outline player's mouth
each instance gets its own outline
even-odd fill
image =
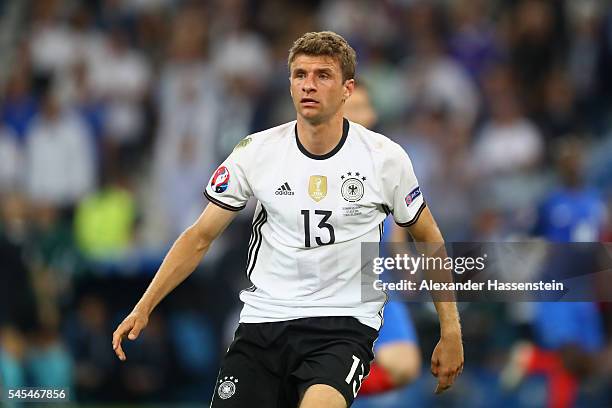
[[[303,98],[300,100],[300,104],[301,104],[304,106],[315,106],[320,103],[316,100],[311,98]]]

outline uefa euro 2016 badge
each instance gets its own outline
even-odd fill
[[[344,199],[349,202],[357,202],[363,197],[364,193],[364,186],[362,181],[366,181],[366,177],[361,175],[359,172],[348,172],[340,177],[343,182],[341,188],[341,193]]]
[[[238,379],[232,376],[225,376],[224,378],[219,380],[218,394],[221,399],[227,399],[231,397],[235,394],[237,387]]]
[[[228,169],[224,166],[220,166],[215,172],[212,178],[211,183],[211,188],[217,193],[222,193],[226,191],[229,185],[230,178],[230,174]]]

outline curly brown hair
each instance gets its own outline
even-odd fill
[[[310,32],[306,33],[296,40],[289,51],[288,64],[290,70],[292,63],[298,55],[321,56],[329,56],[339,61],[341,68],[343,77],[343,81],[354,79],[356,66],[356,54],[354,50],[343,37],[336,33],[329,31],[324,31],[320,32]]]

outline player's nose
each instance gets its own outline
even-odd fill
[[[308,74],[304,80],[302,84],[302,91],[309,93],[313,91],[316,91],[316,86],[314,80],[314,75],[312,74]]]

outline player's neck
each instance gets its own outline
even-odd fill
[[[315,155],[324,155],[332,151],[338,144],[342,138],[343,134],[343,116],[340,112],[329,120],[319,124],[312,124],[298,116],[297,123],[297,136],[301,144],[309,152]]]

